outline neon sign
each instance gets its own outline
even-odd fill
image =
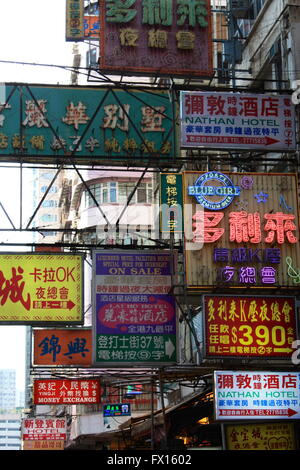
[[[215,171],[211,171],[202,175],[198,178],[193,186],[188,186],[188,194],[195,197],[198,203],[207,209],[214,210],[221,210],[229,206],[235,197],[240,195],[240,187],[234,185],[228,176]],[[208,185],[207,183],[215,181],[217,185]]]

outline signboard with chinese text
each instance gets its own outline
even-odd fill
[[[247,451],[252,450],[256,451],[261,450],[265,451],[274,450],[281,450],[285,451],[296,450],[296,442],[294,425],[291,423],[282,422],[274,423],[260,423],[256,422],[255,424],[229,424],[225,426],[226,450],[245,450]]]
[[[205,357],[210,358],[236,357],[259,358],[287,358],[291,361],[292,344],[297,338],[295,297],[271,297],[255,296],[203,295],[203,306],[205,330]]]
[[[83,20],[84,12],[84,0],[66,0],[66,41],[80,41],[84,39],[84,24]]]
[[[29,325],[34,324],[82,324],[83,320],[83,255],[65,254],[13,253],[0,253],[0,323],[19,324]]]
[[[131,414],[131,405],[128,403],[121,403],[117,404],[104,404],[103,407],[103,415],[104,417],[117,416],[130,416]]]
[[[95,293],[94,304],[94,323],[93,349],[95,355],[94,364],[102,364],[117,365],[127,363],[163,364],[176,362],[176,310],[174,297],[170,294],[173,259],[169,252],[149,252],[125,251],[121,252],[104,250],[94,252],[93,264],[94,270],[93,289]]]
[[[222,173],[211,171],[206,173],[184,172],[184,211],[186,272],[187,286],[191,288],[201,288],[215,286],[225,288],[240,287],[255,288],[259,287],[270,288],[279,287],[298,288],[300,265],[298,184],[296,175],[275,173]]]
[[[183,229],[183,207],[182,184],[182,175],[178,173],[161,173],[160,178],[160,226],[162,232],[173,233],[182,233]]]
[[[48,440],[46,441],[34,440],[36,441],[29,440],[25,440],[22,444],[22,450],[26,451],[27,450],[33,451],[35,450],[40,451],[44,450],[48,451],[52,450],[56,451],[60,450],[64,450],[64,445],[65,445],[64,441],[52,441]]]
[[[33,391],[33,403],[37,405],[64,404],[95,404],[100,403],[100,384],[99,380],[87,379],[80,379],[76,380],[70,379],[36,379],[32,382],[34,386]]]
[[[174,160],[177,153],[177,145],[173,115],[173,106],[166,91],[153,90],[147,91],[124,90],[106,87],[83,87],[19,85],[6,85],[7,104],[0,112],[0,159],[7,161],[16,160],[21,157],[23,162],[35,162],[50,163],[68,159],[80,164],[93,164],[100,159],[102,163],[126,162],[130,159],[130,166],[152,159],[158,161]],[[20,134],[20,128],[22,128],[22,140]]]
[[[215,414],[216,420],[265,420],[277,419],[278,420],[292,420],[300,418],[300,376],[299,372],[252,371],[214,371],[214,388]]]
[[[78,366],[91,366],[92,362],[92,333],[91,329],[79,328],[75,329],[70,328],[66,329],[33,329],[33,365],[38,366],[51,365],[55,366],[59,365]]]
[[[37,418],[26,418],[22,419],[22,426],[21,430],[22,434],[22,440],[38,441],[51,441],[66,440],[67,436],[67,432],[66,430],[67,426],[65,417],[61,418],[49,417],[39,417]]]
[[[148,0],[131,0],[124,3],[121,8],[120,2],[101,0],[100,5],[100,59],[99,64],[101,71],[117,74],[127,72],[146,75],[155,75],[207,77],[213,76],[210,2],[206,0],[198,0],[191,2],[180,0],[166,0],[154,3]]]
[[[248,151],[260,149],[266,152],[281,151],[295,151],[296,145],[295,108],[289,95],[263,95],[215,92],[183,92],[181,94],[181,147],[186,148],[215,148],[244,149]]]

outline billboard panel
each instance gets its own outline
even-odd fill
[[[94,270],[93,276],[94,308],[94,323],[93,347],[95,356],[94,363],[99,364],[107,363],[111,365],[129,363],[143,363],[147,364],[172,363],[176,362],[176,316],[175,299],[169,292],[171,288],[172,265],[173,261],[169,252],[148,252],[126,251],[120,252],[103,250],[94,252],[93,264]]]
[[[38,366],[56,366],[60,365],[73,366],[91,366],[92,362],[92,333],[91,329],[79,328],[75,329],[69,328],[67,329],[33,329],[33,365]]]
[[[0,323],[19,324],[29,325],[34,324],[81,324],[83,320],[83,256],[70,254],[5,253],[0,255]]]
[[[203,295],[203,305],[205,332],[205,356],[219,358],[227,357],[268,358],[286,358],[291,359],[292,345],[297,338],[295,297],[274,296],[270,297],[257,296]]]
[[[275,420],[292,420],[300,418],[300,374],[296,372],[256,371],[214,371],[214,384],[215,416],[217,420]]]
[[[84,39],[84,23],[83,19],[84,13],[84,0],[66,0],[66,41],[80,41]]]
[[[162,2],[145,2],[133,0],[117,5],[108,0],[102,0],[100,4],[100,55],[99,64],[101,71],[107,71],[112,74],[123,74],[127,72],[146,75],[154,75],[210,77],[213,75],[212,55],[212,41],[210,3],[208,0],[202,0],[194,2],[188,2],[180,0],[166,0]]]
[[[248,451],[252,450],[256,451],[260,450],[267,451],[274,450],[278,451],[281,450],[288,451],[297,449],[294,425],[290,423],[270,423],[268,424],[255,422],[255,424],[229,424],[225,426],[226,450],[244,450]]]
[[[20,85],[6,85],[7,106],[0,110],[1,131],[0,136],[0,159],[10,161],[22,158],[22,162],[35,162],[50,163],[68,159],[80,164],[91,164],[107,162],[111,165],[117,162],[130,160],[131,167],[150,160],[157,161],[173,160],[177,153],[177,145],[173,115],[173,106],[167,91],[154,90],[148,91],[125,90],[106,87],[84,87]]]
[[[296,174],[264,173],[240,173],[211,171],[206,173],[184,172],[184,211],[186,276],[188,288],[220,287],[230,289],[238,287],[271,289],[280,287],[297,288],[299,280],[300,254],[299,235],[299,206]]]
[[[33,403],[37,405],[50,404],[95,404],[100,403],[100,381],[91,379],[80,379],[76,380],[70,379],[35,379],[33,382]]]
[[[234,149],[251,151],[260,149],[266,152],[280,151],[295,151],[296,147],[295,107],[292,102],[291,95],[276,95],[212,92],[188,92],[182,91],[181,96],[181,147],[186,148],[209,148]]]
[[[67,436],[67,426],[65,417],[61,418],[49,417],[39,417],[37,418],[26,418],[22,419],[22,425],[21,430],[22,436],[22,440],[31,441],[53,441],[66,440]]]

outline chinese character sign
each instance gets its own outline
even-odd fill
[[[181,92],[181,146],[185,148],[199,147],[244,149],[248,150],[259,149],[270,152],[277,150],[294,151],[296,147],[295,108],[289,95],[263,95],[230,93],[188,92]]]
[[[34,365],[47,365],[90,366],[92,362],[92,333],[91,329],[80,328],[76,329],[69,328],[67,329],[33,329],[33,361]]]
[[[111,73],[130,72],[149,74],[207,77],[213,75],[210,2],[206,0],[130,0],[123,2],[116,0],[103,0],[100,5],[100,69]]]
[[[43,440],[43,441],[48,440],[46,441],[66,440],[66,418],[53,418],[55,417],[50,417],[27,418],[22,419],[22,440],[40,441]]]
[[[66,41],[78,41],[84,39],[84,24],[83,20],[84,12],[84,0],[66,0]]]
[[[176,313],[174,297],[169,293],[171,288],[172,258],[169,252],[114,252],[102,251],[94,253],[94,289],[95,295],[94,310],[95,346],[94,344],[95,363],[160,363],[173,363],[176,359]]]
[[[226,425],[225,428],[226,446],[226,450],[247,450],[245,451],[254,450],[254,451],[261,450],[267,451],[274,450],[283,450],[285,451],[296,450],[296,444],[294,424],[284,422],[286,423],[271,423],[267,424],[263,423]]]
[[[45,323],[68,324],[81,324],[83,320],[83,257],[79,255],[59,254],[55,255],[45,254],[0,254],[0,323],[33,324]]]
[[[300,374],[295,372],[243,371],[214,371],[215,406],[215,416],[217,420],[257,420],[261,419],[268,420],[274,419],[281,420],[291,420],[300,418]]]
[[[219,286],[229,288],[237,286],[251,288],[260,287],[271,288],[282,286],[297,288],[300,281],[299,218],[299,208],[296,174],[234,173],[224,174],[214,171],[204,173],[184,172],[184,220],[186,249],[187,281],[189,287]]]
[[[76,380],[70,379],[63,380],[57,379],[36,379],[34,382],[34,404],[95,404],[100,403],[100,384],[99,380],[87,379],[80,379]]]
[[[118,161],[130,159],[132,165],[136,160],[143,161],[150,158],[169,159],[176,157],[177,145],[174,128],[172,104],[166,91],[130,91],[106,88],[66,87],[12,86],[8,85],[6,89],[7,93],[7,105],[0,110],[0,157],[7,155],[8,159],[22,155],[22,161],[40,160],[45,163],[67,157],[80,164],[87,164],[100,158],[112,164],[114,159]],[[19,134],[22,127],[22,136]]]
[[[182,175],[177,173],[162,173],[160,176],[160,226],[162,232],[173,233],[182,233],[183,229],[183,209],[182,186]]]
[[[259,357],[264,358],[268,357],[291,358],[292,344],[297,338],[295,303],[295,298],[291,297],[229,296],[203,295],[205,326],[205,341],[206,357]]]

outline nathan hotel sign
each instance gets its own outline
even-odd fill
[[[297,189],[297,179],[295,174],[247,173],[221,173],[214,170],[204,173],[186,172],[183,175],[185,246],[187,286],[192,289],[216,287],[229,288],[274,288],[283,287],[296,289],[300,283],[299,219]]]

